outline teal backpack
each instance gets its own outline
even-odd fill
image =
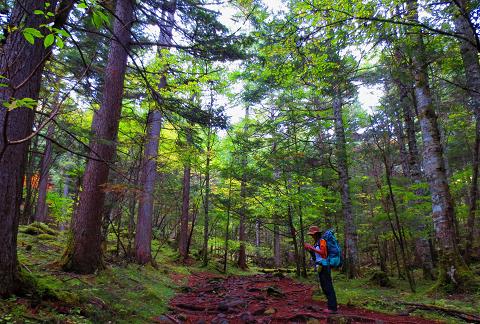
[[[326,260],[324,266],[329,266],[333,268],[340,268],[343,262],[342,257],[342,253],[341,248],[332,229],[328,230],[322,235],[322,239],[326,240],[327,245],[327,249],[328,255]]]

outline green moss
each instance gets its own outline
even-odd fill
[[[55,236],[48,234],[40,234],[36,237],[40,240],[55,240],[56,238]]]
[[[437,280],[431,288],[429,292],[432,294],[440,292],[441,293],[455,294],[456,293],[474,293],[479,292],[480,288],[480,278],[472,271],[460,260],[457,265],[453,271],[447,271],[444,267],[440,268]]]
[[[50,235],[54,236],[58,235],[58,231],[55,230],[49,227],[47,224],[39,222],[34,222],[34,223],[24,226],[20,226],[19,228],[19,232],[31,235],[49,234]]]

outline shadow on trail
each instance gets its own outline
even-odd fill
[[[190,276],[188,287],[184,287],[183,292],[172,299],[170,303],[170,313],[159,317],[155,319],[157,323],[216,323],[220,324],[235,323],[376,323],[412,323],[419,324],[436,322],[414,317],[388,315],[361,309],[348,307],[340,305],[338,314],[332,315],[327,315],[321,312],[326,306],[326,303],[312,300],[312,287],[296,282],[291,279],[269,274],[265,275],[220,277],[205,273],[198,273]]]

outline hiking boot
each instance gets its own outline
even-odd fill
[[[328,314],[337,314],[338,312],[337,310],[325,309],[323,309],[323,313]]]

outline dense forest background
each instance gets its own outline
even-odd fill
[[[309,257],[303,250],[309,225],[334,229],[344,250],[343,274],[350,279],[362,277],[372,269],[403,279],[414,293],[418,280],[427,280],[432,289],[453,293],[477,292],[479,281],[476,265],[480,260],[480,227],[478,223],[478,177],[480,153],[480,3],[475,0],[429,1],[313,1],[293,0],[282,3],[247,1],[212,3],[201,0],[142,1],[58,0],[0,1],[0,295],[7,296],[22,289],[24,267],[17,257],[17,233],[48,224],[66,236],[57,265],[62,271],[84,274],[95,273],[111,263],[159,264],[162,247],[169,246],[178,252],[176,260],[188,264],[197,260],[225,272],[228,267],[293,268],[297,276],[307,276]]]

